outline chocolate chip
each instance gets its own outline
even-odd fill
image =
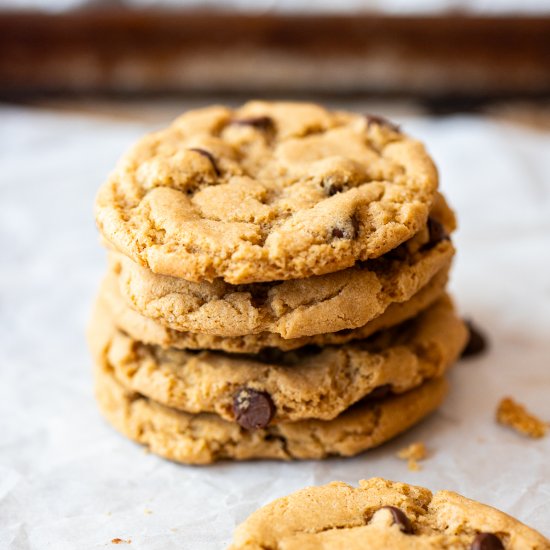
[[[343,191],[344,187],[337,184],[331,183],[327,181],[323,181],[323,183],[322,184],[326,194],[329,196],[332,196]]]
[[[429,250],[436,246],[440,242],[444,240],[448,240],[449,236],[446,231],[443,225],[437,220],[429,216],[427,223],[428,230],[429,234],[429,241],[422,246],[422,250]]]
[[[427,223],[430,237],[430,241],[437,243],[444,239],[448,239],[448,235],[442,223],[435,219],[436,218],[429,217]]]
[[[504,550],[504,545],[498,537],[492,533],[479,533],[475,538],[471,545],[470,550]]]
[[[268,284],[257,283],[249,287],[250,297],[251,302],[252,306],[256,308],[260,308],[264,306],[268,300],[270,287]]]
[[[216,161],[214,157],[209,151],[199,148],[190,148],[189,150],[193,151],[207,158],[210,162],[214,170],[215,174],[219,177],[221,173],[217,165]]]
[[[366,114],[365,117],[367,121],[367,125],[370,127],[372,125],[377,125],[385,127],[395,132],[401,133],[400,126],[381,116],[369,114]]]
[[[393,519],[393,523],[398,525],[399,529],[406,534],[413,534],[413,528],[411,523],[409,519],[402,510],[396,507],[390,506],[385,506],[380,509],[386,509],[390,511]]]
[[[248,430],[253,430],[263,428],[267,426],[275,413],[275,406],[269,394],[244,387],[238,390],[233,397],[233,409],[236,420],[242,427]]]
[[[321,186],[322,186],[326,195],[331,196],[344,191],[348,190],[347,179],[340,175],[330,174],[324,176],[321,182]]]
[[[373,389],[364,399],[371,400],[376,400],[381,399],[388,396],[391,392],[391,384],[384,384]]]
[[[259,117],[254,117],[239,119],[235,119],[231,121],[231,124],[245,126],[251,126],[260,130],[265,131],[273,130],[275,126],[273,119],[267,116],[257,116]]]
[[[351,240],[355,238],[357,234],[359,225],[357,219],[353,215],[349,224],[343,227],[339,226],[334,227],[331,232],[331,236],[334,238]]]
[[[469,338],[467,343],[463,351],[461,356],[462,358],[475,356],[480,354],[485,351],[488,346],[487,340],[483,333],[469,320],[465,320],[469,333]]]

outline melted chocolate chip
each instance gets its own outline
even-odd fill
[[[237,422],[244,428],[248,430],[254,430],[263,428],[267,426],[275,413],[275,406],[269,394],[244,387],[240,389],[234,394],[233,401],[233,410]]]
[[[367,121],[367,124],[370,128],[371,125],[377,125],[385,127],[395,132],[401,133],[400,126],[381,116],[376,115],[366,114],[365,117]]]
[[[386,509],[390,511],[393,519],[393,523],[398,525],[399,529],[406,534],[413,534],[413,528],[411,523],[409,519],[404,512],[400,509],[396,507],[390,506],[385,506],[380,509]]]
[[[469,320],[465,320],[469,333],[469,338],[467,343],[462,353],[461,358],[472,357],[480,354],[485,351],[488,346],[487,340],[483,333]]]
[[[193,151],[207,158],[210,162],[214,170],[215,174],[219,177],[221,173],[217,165],[216,161],[214,157],[209,151],[199,148],[190,148],[189,150]]]
[[[347,182],[344,178],[333,175],[327,175],[322,179],[321,184],[324,191],[327,196],[332,196],[336,194],[347,190],[348,188]]]
[[[250,298],[252,306],[256,308],[260,308],[265,305],[268,299],[270,287],[261,283],[257,283],[250,287],[249,290],[251,298]]]
[[[429,216],[428,221],[428,226],[430,241],[437,243],[444,239],[448,239],[448,235],[442,223],[435,219]]]
[[[427,223],[429,234],[429,241],[422,246],[422,250],[429,250],[436,246],[440,242],[444,240],[448,240],[449,236],[446,231],[443,225],[437,220],[429,216]]]
[[[273,119],[267,116],[260,116],[256,117],[252,117],[240,119],[235,119],[231,121],[231,124],[243,126],[251,126],[260,130],[265,131],[273,130],[275,126]]]
[[[358,230],[358,222],[354,215],[351,217],[350,224],[344,227],[339,227],[337,226],[332,229],[331,234],[332,238],[351,240],[355,238],[357,234]]]
[[[325,191],[325,192],[328,196],[332,196],[343,191],[344,189],[343,187],[336,184],[330,183],[324,181],[323,183],[323,187]]]
[[[504,545],[498,537],[492,533],[479,533],[475,538],[471,545],[470,550],[504,550]]]

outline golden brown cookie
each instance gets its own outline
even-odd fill
[[[245,285],[230,285],[222,281],[194,283],[177,278],[156,275],[121,255],[112,256],[111,269],[117,276],[121,295],[130,305],[145,316],[175,330],[229,337],[243,336],[269,332],[289,339],[361,327],[380,315],[393,303],[407,301],[432,279],[437,272],[450,265],[455,250],[450,240],[446,239],[398,259],[388,256],[360,264],[342,271],[314,277],[281,282]]]
[[[286,339],[277,334],[266,332],[234,337],[225,337],[170,329],[155,321],[144,316],[127,305],[120,293],[116,278],[110,272],[101,285],[100,297],[109,311],[112,322],[121,330],[135,340],[164,347],[193,350],[219,350],[231,353],[257,353],[268,347],[273,347],[285,351],[296,349],[307,345],[315,345],[319,346],[345,344],[353,340],[364,339],[378,331],[389,328],[410,319],[428,307],[444,294],[449,270],[446,266],[439,272],[410,299],[405,302],[394,302],[380,315],[362,327],[330,333],[291,339]]]
[[[340,346],[327,346],[323,348],[309,346],[285,353],[272,348],[255,355],[240,355],[205,351],[193,352],[146,345],[132,339],[114,327],[108,312],[99,301],[90,328],[89,340],[96,362],[105,365],[125,387],[164,405],[191,413],[215,413],[226,420],[238,422],[245,427],[264,427],[269,424],[315,418],[330,421],[358,401],[368,396],[402,393],[420,385],[428,379],[441,376],[460,354],[466,341],[467,332],[463,323],[455,314],[452,303],[448,297],[444,297],[414,319],[367,339]]]
[[[319,459],[331,455],[352,456],[383,443],[417,423],[440,405],[447,391],[447,385],[444,379],[434,379],[405,394],[359,403],[332,421],[312,420],[271,425],[264,429],[248,430],[233,422],[229,422],[213,414],[204,414],[193,415],[163,406],[139,394],[126,389],[115,379],[111,370],[98,364],[95,371],[96,383],[96,395],[101,412],[116,429],[131,439],[146,446],[151,452],[175,461],[191,464],[206,464],[225,459],[238,460],[261,459]]]
[[[290,550],[443,550],[550,550],[550,541],[537,532],[501,511],[449,491],[432,492],[425,488],[376,478],[360,481],[358,489],[342,482],[334,482],[323,486],[309,487],[278,499],[256,511],[236,529],[231,550],[261,550],[265,549]]]
[[[187,112],[167,128],[144,137],[125,155],[98,194],[95,209],[98,228],[113,247],[154,272],[195,281],[221,279],[233,284],[302,278],[343,270],[362,260],[377,258],[415,235],[426,223],[438,184],[437,171],[422,145],[378,118],[326,109],[313,104],[250,102],[235,111],[221,106]]]
[[[450,264],[454,249],[447,236],[456,228],[455,215],[438,193],[431,211],[428,225],[411,239],[382,258],[361,264],[343,271],[315,277],[290,281],[244,285],[231,285],[219,280],[213,282],[191,283],[181,279],[154,274],[119,254],[111,254],[111,271],[117,275],[121,293],[134,309],[172,329],[205,335],[232,337],[271,333],[292,339],[324,333],[330,333],[363,326],[379,315],[391,304],[406,301],[421,288],[439,271]]]
[[[302,279],[243,285],[231,285],[222,281],[194,283],[173,277],[158,275],[119,254],[111,253],[111,269],[117,276],[121,293],[132,307],[146,316],[174,330],[229,337],[244,336],[266,332],[280,335],[284,338],[295,338],[361,327],[382,313],[392,303],[406,301],[421,288],[439,271],[450,262],[455,251],[448,237],[457,226],[454,214],[441,194],[437,194],[427,225],[412,238],[384,256],[335,273]]]

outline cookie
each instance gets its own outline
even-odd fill
[[[378,400],[365,401],[357,404],[332,421],[312,420],[271,425],[263,429],[248,430],[236,423],[224,420],[216,415],[206,413],[193,415],[163,406],[139,394],[124,388],[115,378],[111,370],[98,364],[95,371],[96,383],[96,395],[101,412],[116,429],[131,439],[148,447],[151,452],[175,461],[191,464],[206,464],[225,459],[239,460],[260,459],[320,459],[330,455],[352,456],[383,443],[417,423],[440,405],[446,393],[447,385],[444,379],[434,379],[407,393]]]
[[[339,272],[303,279],[273,283],[230,286],[221,280],[213,282],[191,283],[181,279],[157,275],[120,255],[112,257],[111,269],[117,275],[121,294],[130,305],[145,316],[175,330],[228,337],[242,336],[270,332],[289,339],[361,327],[384,312],[391,303],[407,301],[423,287],[441,269],[450,265],[454,252],[452,242],[444,240],[427,249],[422,249],[404,259],[382,258],[363,263]]]
[[[236,529],[231,550],[259,550],[267,548],[281,550],[303,550],[332,549],[363,550],[410,549],[497,550],[501,549],[550,550],[550,540],[501,511],[449,491],[432,492],[424,488],[377,478],[360,481],[358,489],[341,482],[334,482],[324,486],[310,487],[274,501],[255,512]]]
[[[332,420],[353,404],[368,396],[405,392],[421,384],[428,379],[441,376],[460,354],[467,338],[465,326],[455,313],[450,299],[445,297],[408,323],[379,333],[368,339],[340,346],[315,347],[311,346],[288,352],[270,349],[256,355],[238,355],[209,351],[191,352],[146,345],[132,339],[112,326],[109,312],[99,303],[91,325],[89,341],[96,361],[112,371],[116,379],[126,387],[164,405],[191,413],[212,412],[229,421],[236,421],[245,427],[252,427],[250,416],[257,416],[256,406],[260,408],[261,418],[254,418],[254,428],[282,422],[292,422],[310,418]]]
[[[346,269],[357,262],[379,257],[409,239],[426,224],[438,183],[436,168],[422,145],[378,118],[338,111],[332,112],[314,104],[253,102],[235,110],[219,106],[187,112],[167,128],[144,137],[125,155],[97,195],[95,213],[100,232],[114,248],[156,273],[197,281],[220,279],[233,284],[304,278]]]
[[[444,294],[449,268],[443,268],[407,302],[394,302],[380,315],[362,327],[330,333],[291,339],[286,339],[277,334],[267,332],[235,337],[226,337],[197,333],[176,331],[142,315],[127,305],[120,293],[116,277],[112,273],[108,274],[101,286],[100,297],[109,311],[113,323],[132,338],[148,344],[158,345],[165,348],[222,350],[231,353],[257,353],[268,347],[277,348],[283,351],[287,351],[310,345],[318,346],[344,344],[353,340],[367,338],[376,332],[396,325],[413,317],[428,307]]]

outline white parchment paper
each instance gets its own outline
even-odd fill
[[[510,394],[550,421],[550,134],[475,117],[405,118],[404,128],[427,142],[440,167],[442,187],[460,216],[460,229],[455,238],[459,251],[451,284],[462,312],[476,320],[490,336],[491,350],[486,356],[457,364],[451,375],[452,392],[442,409],[415,429],[379,449],[353,459],[295,463],[226,463],[208,467],[185,467],[156,458],[117,434],[100,418],[93,399],[90,361],[83,334],[91,303],[105,264],[92,217],[93,193],[124,149],[148,127],[130,120],[74,115],[47,110],[5,106],[0,111],[0,548],[8,550],[52,549],[59,550],[114,548],[112,538],[131,541],[130,549],[222,549],[230,540],[234,526],[260,505],[304,486],[342,480],[353,483],[371,476],[383,476],[437,489],[446,488],[501,508],[550,536],[550,437],[531,441],[494,423],[494,412],[500,397]],[[417,439],[426,443],[432,453],[420,472],[411,472],[394,452]]]

